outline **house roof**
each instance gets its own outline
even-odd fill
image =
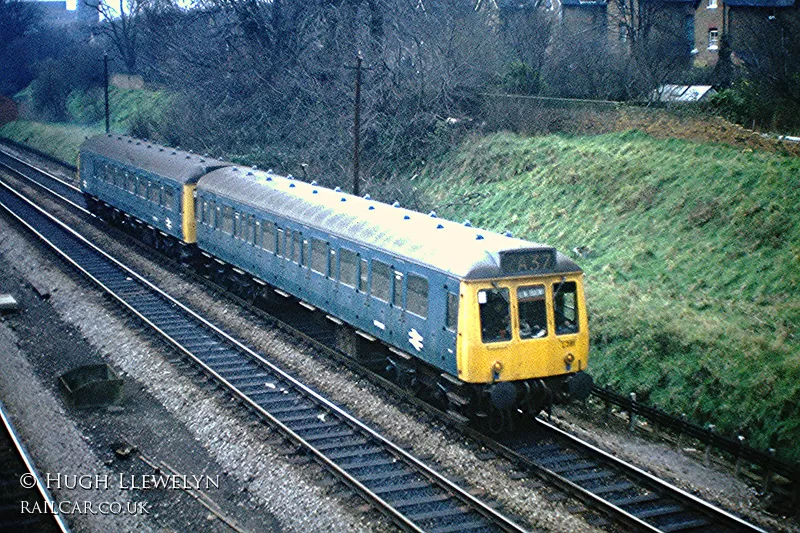
[[[606,7],[608,3],[607,0],[562,0],[561,2],[562,6],[575,7],[591,8],[592,7]]]
[[[725,4],[731,7],[746,7],[761,8],[784,7],[791,7],[795,4],[795,0],[725,0]]]
[[[664,102],[695,102],[704,100],[716,93],[716,90],[711,85],[672,85],[666,84],[653,91],[652,100]]]

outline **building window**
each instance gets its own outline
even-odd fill
[[[719,50],[719,31],[715,28],[710,28],[708,34],[708,50]]]

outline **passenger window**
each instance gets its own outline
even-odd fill
[[[311,270],[325,276],[328,276],[328,257],[327,244],[323,241],[316,238],[312,238],[311,245]]]
[[[547,314],[545,300],[545,288],[542,284],[541,285],[525,286],[517,288],[517,295],[519,310],[520,336],[521,339],[539,338],[547,335]]]
[[[392,304],[396,307],[401,308],[403,307],[402,293],[403,289],[403,274],[399,272],[395,271],[394,274],[394,288],[392,300]]]
[[[140,176],[137,182],[137,196],[142,197],[140,198],[146,199],[147,197],[148,181]]]
[[[245,227],[246,227],[244,215],[240,215],[239,213],[234,213],[234,236],[239,239],[245,240]]]
[[[306,250],[307,241],[304,240],[301,233],[297,232],[295,235],[294,262],[300,265],[308,267],[308,260]]]
[[[174,210],[174,201],[175,201],[173,189],[168,187],[163,188],[163,196],[164,206],[169,210]]]
[[[360,291],[366,293],[368,292],[368,261],[365,259],[361,259],[360,264],[360,273],[358,289]]]
[[[215,227],[215,212],[216,214],[215,203],[212,201],[207,201],[205,205],[206,209],[205,218],[205,223],[211,227]]]
[[[247,228],[247,240],[251,245],[255,245],[256,233],[256,224],[254,216],[250,215],[247,215],[247,219],[248,223]]]
[[[372,264],[371,294],[378,299],[388,303],[390,300],[392,285],[392,271],[388,264],[375,260]]]
[[[261,246],[263,249],[274,253],[276,250],[276,243],[275,226],[273,222],[267,221],[262,221],[261,226]]]
[[[157,183],[149,182],[148,191],[148,200],[153,203],[160,205],[161,201],[160,191],[160,187]]]
[[[136,194],[136,187],[137,181],[136,177],[132,175],[126,171],[125,176],[126,190],[132,194]]]
[[[281,257],[285,254],[285,233],[283,229],[279,228],[277,230],[276,250],[276,254]]]
[[[510,317],[509,290],[505,288],[495,288],[491,289],[485,289],[478,291],[478,300],[480,312],[480,319],[482,335],[482,342],[487,343],[507,341],[511,339]]]
[[[554,286],[554,305],[556,334],[559,335],[576,333],[579,331],[578,320],[577,297],[577,288],[575,282],[562,282]]]
[[[428,280],[424,277],[409,273],[407,281],[407,293],[406,298],[407,302],[406,306],[408,311],[423,318],[427,318],[428,312]]]
[[[448,292],[447,311],[446,326],[448,330],[456,331],[458,320],[459,294]]]
[[[358,257],[353,251],[342,248],[339,254],[340,257],[339,262],[340,266],[339,271],[339,281],[347,286],[355,288],[358,280]]]
[[[234,225],[234,220],[233,211],[232,207],[228,206],[223,206],[222,211],[222,219],[221,230],[229,235],[233,235]]]

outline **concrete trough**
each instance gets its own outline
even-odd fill
[[[16,300],[12,295],[8,294],[0,294],[0,312],[12,312],[18,310],[18,304]]]
[[[123,381],[107,364],[95,364],[76,368],[60,376],[59,383],[61,389],[70,405],[77,408],[116,405],[121,404],[123,392]]]

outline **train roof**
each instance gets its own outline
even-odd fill
[[[432,214],[428,215],[372,200],[367,196],[363,198],[263,171],[226,167],[214,171],[198,180],[198,191],[205,191],[272,214],[387,253],[401,259],[447,273],[459,279],[483,279],[533,274],[581,272],[578,265],[551,247],[441,219]]]
[[[146,171],[182,184],[189,184],[194,183],[203,175],[214,169],[231,164],[222,161],[163,146],[122,135],[112,134],[105,134],[88,138],[81,146],[81,153],[90,152]]]

